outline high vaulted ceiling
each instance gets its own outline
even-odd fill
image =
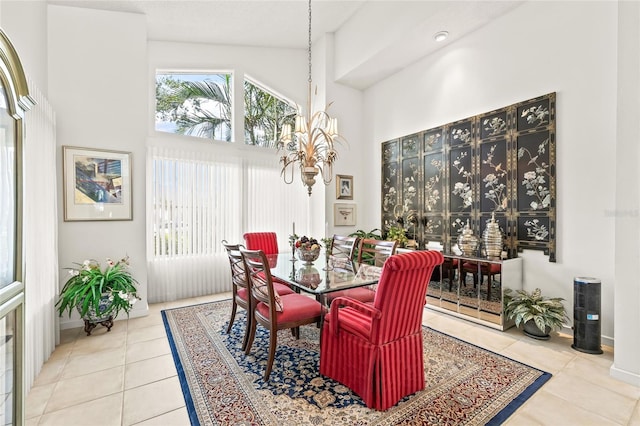
[[[474,31],[519,5],[522,1],[501,1],[357,0],[312,0],[312,35],[314,40],[326,33],[336,33],[336,49],[343,49],[337,54],[345,57],[354,56],[343,44],[352,42],[359,57],[353,64],[343,68],[336,76],[338,80],[353,87],[363,89],[398,70]],[[304,0],[47,0],[50,4],[144,14],[147,19],[148,39],[154,40],[205,43],[229,45],[306,48],[308,36],[308,2]],[[442,30],[448,30],[451,36],[443,43],[433,43],[433,34]],[[373,49],[366,45],[374,40],[377,47]]]

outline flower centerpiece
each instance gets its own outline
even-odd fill
[[[319,257],[320,251],[320,245],[316,239],[312,237],[303,236],[295,242],[296,252],[299,259],[304,261],[310,263],[314,261]]]
[[[107,326],[109,332],[115,317],[123,310],[128,314],[139,298],[136,293],[136,287],[137,281],[133,278],[128,269],[129,264],[128,255],[117,262],[107,258],[104,270],[96,260],[86,260],[81,264],[76,262],[77,268],[68,268],[70,277],[63,287],[56,305],[60,316],[66,311],[71,317],[71,312],[75,307],[85,322],[85,330],[88,336],[97,323]]]

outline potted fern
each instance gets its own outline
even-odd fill
[[[564,321],[568,319],[565,308],[562,302],[564,298],[548,298],[542,295],[540,289],[536,288],[533,292],[529,293],[524,290],[516,290],[514,295],[512,289],[505,289],[504,304],[504,313],[507,319],[515,320],[515,324],[518,329],[522,323],[524,334],[535,339],[548,340],[550,331],[556,331],[561,329]]]
[[[60,317],[66,311],[70,318],[72,309],[76,308],[85,323],[85,330],[88,336],[98,323],[107,327],[109,332],[114,320],[121,311],[128,313],[139,298],[136,293],[136,287],[137,281],[133,278],[128,269],[129,264],[128,256],[116,262],[108,258],[106,266],[103,270],[97,260],[86,260],[81,264],[76,262],[77,268],[68,268],[70,276],[63,287],[56,305]]]

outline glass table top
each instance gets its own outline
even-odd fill
[[[379,281],[374,278],[357,276],[359,265],[355,262],[347,260],[338,262],[330,261],[327,269],[327,260],[323,250],[314,262],[307,263],[292,257],[292,253],[282,253],[274,255],[266,255],[271,267],[271,274],[294,287],[306,292],[319,295],[337,291],[375,284]]]

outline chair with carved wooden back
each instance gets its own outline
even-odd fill
[[[359,241],[358,248],[357,261],[359,264],[364,263],[379,267],[383,266],[387,258],[396,253],[397,245],[397,241],[394,240],[390,241],[386,240],[368,239],[364,238]]]
[[[243,340],[242,349],[246,348],[250,326],[253,315],[253,310],[251,304],[250,291],[248,287],[247,277],[245,272],[245,268],[240,249],[245,247],[240,244],[230,244],[224,239],[222,243],[226,250],[229,259],[231,271],[232,291],[232,310],[227,332],[230,333],[236,316],[238,306],[246,311],[247,323]],[[277,283],[273,283],[279,294],[287,294],[295,292],[287,285]]]
[[[357,273],[361,274],[366,270],[368,275],[379,275],[386,259],[395,253],[397,246],[397,241],[392,241],[363,238],[359,240],[358,246],[357,261],[360,269]],[[360,287],[327,294],[327,303],[330,304],[332,300],[338,297],[349,297],[367,303],[373,302],[375,295],[376,285],[366,287]]]
[[[330,254],[332,258],[339,261],[345,259],[349,261],[353,260],[355,249],[358,241],[357,237],[337,235],[333,235],[330,250]]]
[[[297,293],[279,294],[275,289],[267,256],[260,250],[252,250],[240,249],[242,256],[249,280],[248,280],[252,298],[254,317],[252,321],[245,353],[249,354],[255,338],[256,329],[258,324],[266,328],[269,332],[269,352],[264,377],[265,382],[269,380],[277,347],[277,331],[283,329],[291,329],[294,336],[298,339],[300,326],[317,323],[322,319],[323,307],[319,302],[310,297]]]
[[[424,389],[425,383],[422,322],[426,291],[434,268],[443,262],[443,255],[437,251],[413,251],[391,256],[383,266],[374,302],[370,304],[357,301],[350,298],[336,298],[331,305],[329,313],[325,316],[320,344],[320,373],[333,379],[348,387],[361,397],[366,405],[377,410],[386,410],[406,396]]]
[[[247,323],[245,327],[245,331],[242,346],[243,351],[247,344],[252,314],[251,302],[245,269],[240,250],[243,246],[239,244],[230,244],[224,239],[222,243],[226,250],[229,259],[231,271],[232,293],[232,308],[231,315],[227,329],[227,334],[230,333],[234,322],[238,306],[246,311]]]

